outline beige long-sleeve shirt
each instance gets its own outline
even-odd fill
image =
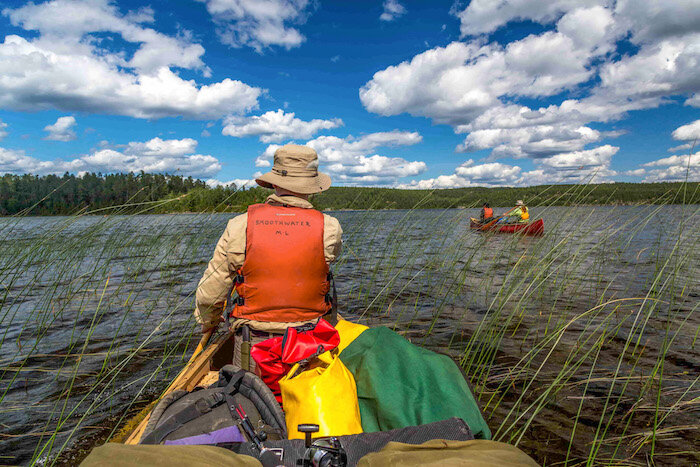
[[[226,296],[231,288],[237,269],[241,267],[245,259],[247,218],[247,213],[235,217],[229,221],[223,234],[216,245],[213,257],[210,262],[199,283],[196,294],[196,308],[194,314],[198,323],[208,327],[215,325],[219,322]],[[341,251],[342,241],[342,229],[338,220],[331,216],[324,214],[324,253],[326,261],[329,264],[336,260]],[[306,200],[289,195],[281,196],[274,194],[268,197],[266,202],[278,203],[296,207],[312,209],[311,203]]]

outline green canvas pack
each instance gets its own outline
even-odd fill
[[[366,330],[341,352],[340,359],[352,373],[356,381],[362,427],[365,432],[383,431],[430,423],[456,417],[464,419],[477,439],[491,439],[491,433],[461,371],[449,357],[414,345],[398,334],[385,327],[377,327]]]
[[[535,461],[517,447],[504,443],[487,440],[457,441],[440,440],[432,440],[419,445],[391,442],[378,452],[368,454],[359,460],[357,467],[421,466],[434,467],[489,467],[534,467],[539,466]]]
[[[219,447],[194,445],[188,446],[138,445],[127,445],[115,443],[108,443],[94,449],[80,465],[84,467],[141,467],[145,466],[162,467],[205,467],[230,465],[244,467],[263,467],[259,460],[253,457],[236,453],[230,450]]]

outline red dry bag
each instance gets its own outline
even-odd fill
[[[315,326],[304,325],[297,328],[288,328],[284,335],[268,339],[252,346],[250,355],[257,364],[258,374],[275,395],[278,401],[282,404],[281,392],[279,386],[279,380],[286,375],[293,365],[303,360],[307,360],[327,351],[335,349],[340,344],[340,338],[337,330],[329,323],[321,318]]]

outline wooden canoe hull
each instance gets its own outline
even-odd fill
[[[541,218],[528,223],[504,224],[482,225],[476,218],[470,218],[470,228],[482,231],[496,232],[501,233],[517,233],[522,235],[535,236],[541,236],[544,232],[544,222]]]

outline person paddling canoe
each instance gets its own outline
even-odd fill
[[[529,222],[529,213],[527,207],[522,200],[517,200],[515,209],[510,212],[508,218],[508,223],[525,223]]]
[[[283,334],[288,327],[294,327],[317,321],[323,315],[331,314],[332,308],[330,264],[340,255],[342,229],[337,219],[313,209],[308,199],[310,195],[327,190],[331,184],[330,176],[318,171],[318,155],[311,147],[289,144],[276,149],[272,170],[256,179],[258,185],[276,190],[263,204],[251,205],[245,213],[230,220],[215,249],[214,254],[197,288],[195,317],[202,328],[202,333],[212,332],[223,319],[231,320],[230,327],[243,337],[235,340],[234,363],[246,370],[255,371],[255,363],[249,356],[251,346],[276,334]]]
[[[485,202],[483,205],[480,216],[480,219],[481,223],[485,223],[490,221],[493,220],[493,210],[494,209],[490,208],[489,203]]]

